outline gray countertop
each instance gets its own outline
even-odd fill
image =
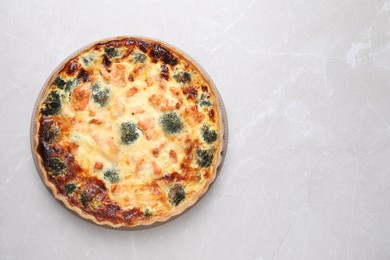
[[[327,0],[305,1],[300,0],[188,1],[22,1],[0,0],[0,117],[1,121],[0,230],[0,259],[78,259],[89,257],[96,259],[364,259],[390,259],[390,1],[370,0]],[[127,232],[105,229],[83,221],[67,211],[47,192],[36,171],[30,151],[30,119],[35,101],[43,84],[53,69],[72,52],[91,42],[116,35],[140,35],[159,39],[174,45],[191,55],[208,71],[223,97],[229,120],[229,148],[224,166],[212,188],[200,202],[186,214],[167,224],[143,231]]]

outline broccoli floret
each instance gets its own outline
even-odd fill
[[[65,81],[59,76],[57,76],[53,83],[53,85],[54,85],[61,89],[65,89],[64,88],[66,84],[66,81]]]
[[[202,93],[199,100],[198,101],[199,105],[202,107],[208,107],[212,105],[213,104],[209,101],[211,100],[208,100],[206,95],[203,93]]]
[[[40,136],[41,139],[46,142],[51,143],[56,141],[60,133],[60,131],[59,129],[54,122],[50,121],[43,121],[42,126],[41,125],[42,129]]]
[[[81,60],[83,64],[87,66],[88,65],[90,61],[85,57],[82,57]]]
[[[137,125],[134,123],[130,122],[126,122],[121,124],[121,139],[122,143],[128,145],[132,143],[138,139],[139,138],[139,134],[137,131]]]
[[[163,130],[169,134],[173,134],[178,133],[182,130],[183,124],[182,120],[180,118],[177,114],[176,112],[169,112],[171,113],[167,113],[161,116],[160,120]]]
[[[152,216],[152,215],[149,208],[146,208],[144,212],[144,216],[148,218]]]
[[[142,53],[138,52],[137,52],[133,54],[135,64],[136,63],[144,63],[144,62],[146,59],[146,55]]]
[[[94,85],[93,83],[91,87],[92,93],[96,93],[96,92],[100,91],[101,88],[100,87],[98,83],[94,83]]]
[[[101,89],[99,85],[95,83],[95,84],[92,85],[92,98],[94,102],[98,103],[102,107],[106,105],[108,100],[110,96],[110,90],[107,88]]]
[[[187,83],[191,81],[191,74],[189,72],[181,71],[179,72],[177,72],[173,77],[177,82],[182,83]]]
[[[118,50],[112,47],[108,48],[105,48],[104,51],[106,54],[108,56],[112,58],[116,57],[117,55],[118,57],[119,52],[118,54]]]
[[[87,55],[89,56],[83,56],[81,59],[82,63],[86,66],[87,66],[94,60],[92,56],[91,58],[91,55]]]
[[[91,197],[90,199],[87,193],[87,191],[83,191],[80,196],[80,202],[82,203],[83,207],[86,207],[91,200]]]
[[[108,169],[104,174],[104,179],[109,180],[111,184],[116,183],[119,181],[119,174],[117,170],[115,169]]]
[[[175,183],[169,190],[168,195],[169,201],[172,205],[176,206],[180,204],[185,198],[186,194],[182,185],[178,183]]]
[[[203,168],[206,168],[210,166],[213,160],[214,152],[214,150],[213,149],[207,150],[197,149],[196,152],[197,157],[197,161],[196,161],[199,166]]]
[[[47,161],[46,165],[48,169],[48,173],[51,175],[55,176],[60,175],[66,173],[67,169],[66,165],[64,163],[60,158],[56,157],[52,157]]]
[[[57,91],[51,91],[46,98],[41,109],[41,113],[44,115],[54,115],[58,114],[61,109],[61,98]]]
[[[63,191],[65,195],[68,195],[72,193],[76,190],[77,186],[73,183],[69,183],[65,185]]]
[[[201,132],[203,140],[209,144],[210,144],[216,141],[217,139],[217,135],[216,131],[212,129],[207,125],[203,125],[201,129]]]
[[[121,124],[121,139],[122,143],[128,145],[132,143],[139,138],[139,134],[137,131],[137,126],[135,123],[131,122],[125,122]]]
[[[77,78],[73,79],[71,79],[67,80],[65,87],[65,91],[68,93],[72,91],[79,83],[79,80],[78,82]]]

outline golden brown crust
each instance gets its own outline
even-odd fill
[[[215,178],[217,170],[222,162],[222,151],[226,149],[227,134],[226,132],[226,119],[222,102],[218,93],[213,83],[205,71],[192,59],[174,47],[161,42],[145,38],[123,37],[119,37],[110,39],[91,44],[78,51],[65,60],[52,74],[47,81],[39,96],[32,119],[32,149],[36,165],[42,179],[45,184],[50,190],[55,198],[63,203],[70,210],[85,219],[106,227],[125,229],[136,229],[153,226],[157,224],[165,222],[182,213],[194,205],[205,193]],[[40,112],[44,101],[50,91],[51,84],[59,73],[65,69],[73,73],[73,68],[69,65],[69,61],[77,57],[86,50],[109,43],[116,43],[122,41],[134,41],[145,42],[149,44],[155,44],[164,48],[173,53],[178,60],[183,60],[195,68],[200,72],[205,82],[209,86],[209,90],[216,103],[213,117],[218,121],[215,125],[219,125],[218,132],[219,139],[214,146],[214,153],[215,157],[213,165],[211,166],[212,172],[210,172],[205,184],[193,196],[191,200],[186,202],[185,206],[173,208],[167,213],[162,215],[158,215],[142,220],[142,222],[132,221],[131,223],[117,222],[117,223],[99,218],[87,212],[78,205],[70,201],[68,197],[64,196],[55,184],[49,178],[48,170],[44,167],[45,161],[37,151],[40,144],[39,135],[39,129],[41,125],[42,116]],[[173,61],[169,58],[163,57],[164,63],[168,64]]]

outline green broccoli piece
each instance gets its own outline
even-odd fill
[[[214,150],[213,149],[207,150],[198,149],[196,150],[197,160],[196,162],[200,167],[205,168],[206,168],[210,166],[213,160],[214,152]]]
[[[160,120],[163,130],[169,134],[173,134],[178,133],[182,130],[183,124],[183,123],[179,116],[178,116],[176,112],[170,112],[161,116]]]
[[[75,88],[76,88],[79,83],[78,79],[76,77],[75,79],[71,79],[67,80],[66,84],[65,85],[65,92],[69,93]]]
[[[89,204],[88,203],[93,199],[89,198],[87,191],[83,191],[80,196],[80,201],[83,207],[85,207]]]
[[[61,103],[61,98],[57,91],[51,91],[46,98],[41,109],[41,113],[44,115],[54,115],[58,114],[61,109],[62,101]]]
[[[198,101],[199,105],[202,107],[208,107],[212,105],[213,104],[209,101],[211,100],[208,100],[206,95],[203,93],[202,93],[199,100]]]
[[[186,194],[184,189],[182,185],[178,183],[177,183],[170,187],[168,194],[169,201],[172,205],[177,206],[185,199]]]
[[[56,141],[60,133],[60,131],[56,124],[54,122],[50,121],[43,121],[42,126],[41,124],[42,130],[40,136],[41,140],[45,141],[46,142],[51,143]]]
[[[84,65],[88,66],[89,62],[90,62],[89,59],[85,58],[87,57],[82,57],[81,60]]]
[[[105,48],[104,51],[108,57],[114,58],[114,57],[118,56],[119,53],[118,50],[112,47],[108,48]]]
[[[95,58],[91,57],[91,55],[87,55],[89,56],[83,56],[81,59],[82,63],[86,66],[88,66],[94,59]]]
[[[144,212],[144,216],[148,218],[152,216],[151,212],[149,208],[146,208]]]
[[[112,168],[113,169],[108,169],[104,174],[104,179],[108,180],[111,184],[116,183],[118,183],[119,179],[119,174],[117,170]]]
[[[66,84],[66,80],[65,82],[60,76],[57,76],[53,83],[53,85],[54,85],[63,90]]]
[[[65,195],[67,195],[71,194],[76,190],[77,186],[73,183],[69,183],[65,185],[63,191]]]
[[[128,145],[132,143],[139,138],[139,134],[137,131],[137,126],[135,123],[131,122],[125,122],[121,124],[121,139],[122,143]]]
[[[110,96],[110,92],[109,88],[107,88],[101,89],[99,85],[95,83],[95,84],[92,85],[92,98],[94,102],[98,103],[102,107],[106,105]]]
[[[66,173],[67,169],[66,165],[64,163],[60,158],[56,157],[52,157],[47,161],[46,166],[48,168],[48,172],[50,175],[57,176]]]
[[[106,105],[108,100],[110,96],[110,90],[107,88],[104,89],[95,93],[93,93],[93,98],[94,102],[99,103],[101,107],[105,106]]]
[[[191,74],[189,72],[181,71],[177,73],[172,77],[178,82],[181,83],[187,83],[191,81]]]
[[[96,93],[96,92],[100,91],[101,88],[98,83],[94,83],[93,85],[92,83],[91,89],[92,93]]]
[[[146,59],[146,55],[142,53],[138,52],[136,52],[133,54],[134,62],[137,63],[144,63],[144,62]]]
[[[201,129],[201,134],[203,139],[206,143],[210,144],[216,141],[218,136],[217,135],[216,131],[212,129],[207,125],[203,125]]]

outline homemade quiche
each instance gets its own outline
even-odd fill
[[[52,192],[55,198],[63,202],[65,206],[82,217],[103,226],[132,229],[161,223],[181,213],[193,205],[206,191],[215,178],[217,169],[221,162],[225,136],[221,101],[211,81],[202,69],[184,54],[171,46],[154,40],[130,37],[120,37],[99,42],[86,47],[65,61],[51,76],[44,87],[37,102],[32,123],[33,151],[37,167],[44,182]]]

